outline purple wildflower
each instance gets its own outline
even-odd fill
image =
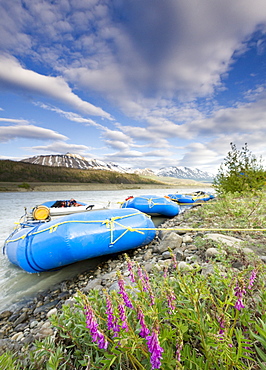
[[[245,287],[242,283],[242,287],[241,287],[238,282],[235,288],[235,296],[238,298],[235,304],[234,308],[240,311],[240,310],[245,307],[243,303],[243,298],[246,293]]]
[[[121,273],[118,273],[118,284],[120,288],[119,294],[121,294],[125,304],[128,308],[133,308],[133,306],[126,291],[125,290],[125,283],[122,277]]]
[[[107,349],[108,345],[108,343],[103,333],[101,333],[98,329],[98,324],[92,308],[88,303],[84,308],[85,309],[86,321],[86,326],[90,331],[92,337],[92,341],[97,343],[100,349]]]
[[[176,270],[177,266],[177,261],[176,256],[172,251],[171,256],[173,262],[173,266]]]
[[[235,304],[234,308],[235,306],[235,310],[236,309],[240,311],[241,309],[245,307],[243,303],[243,301],[240,297]]]
[[[148,274],[145,269],[144,271],[143,269],[143,276],[144,278],[142,282],[143,282],[143,290],[147,292],[149,292],[150,298],[150,305],[154,305],[155,303],[155,299],[150,283]]]
[[[175,307],[175,302],[174,302],[176,299],[176,297],[173,291],[171,290],[170,289],[167,295],[167,300],[168,306],[172,312],[173,310],[174,312],[176,305]]]
[[[127,264],[128,266],[128,270],[130,274],[130,278],[131,282],[135,283],[133,282],[135,282],[135,278],[133,268],[133,264],[129,257],[126,255]]]
[[[180,339],[178,339],[176,347],[176,358],[179,363],[181,360],[181,351],[183,347],[183,341]]]
[[[149,278],[148,274],[146,270],[143,271],[144,276],[143,285],[143,289],[144,291],[148,291],[151,290],[149,279]]]
[[[139,334],[141,338],[147,338],[150,332],[145,323],[144,315],[142,309],[139,307],[137,307],[137,317],[139,321],[141,326],[141,330]]]
[[[166,278],[167,278],[168,272],[168,267],[167,265],[164,269],[163,277]]]
[[[107,322],[107,326],[108,330],[109,330],[113,329],[114,325],[115,318],[114,317],[112,303],[108,295],[106,293],[106,306]]]
[[[107,322],[107,326],[108,330],[112,330],[114,333],[114,337],[117,337],[118,334],[116,334],[120,331],[120,327],[118,323],[117,322],[117,318],[114,316],[112,303],[110,297],[105,292],[106,298],[106,306]]]
[[[128,331],[129,330],[126,318],[125,309],[123,302],[121,301],[118,306],[119,315],[122,322],[122,328],[126,330],[124,331]]]
[[[139,264],[137,264],[137,270],[139,278],[141,281],[142,283],[143,281],[143,273],[141,268]]]
[[[254,284],[254,282],[256,278],[258,271],[255,269],[254,269],[251,274],[249,281],[248,289],[250,290]]]
[[[155,297],[151,288],[149,290],[150,300],[150,304],[152,307],[155,303]]]
[[[164,351],[162,347],[160,347],[158,336],[158,332],[159,332],[158,328],[154,328],[154,329],[151,335],[147,337],[147,343],[148,349],[151,355],[150,360],[151,366],[152,364],[152,369],[159,369],[161,365],[162,352]]]
[[[226,323],[223,317],[224,316],[222,316],[218,318],[218,322],[220,327],[219,334],[221,338],[220,338],[222,341],[222,337],[224,336],[225,331],[224,328],[225,330],[225,325]]]

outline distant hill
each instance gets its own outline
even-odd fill
[[[137,174],[141,176],[150,176],[154,175],[164,177],[171,177],[179,179],[186,179],[204,182],[213,182],[213,175],[207,172],[202,171],[196,168],[182,167],[164,167],[157,171],[152,170],[147,168],[143,169],[138,169],[124,168],[112,162],[107,163],[96,159],[86,158],[76,154],[67,153],[62,155],[44,155],[23,159],[22,162],[46,166],[68,168],[87,170],[99,170],[112,171],[120,173]]]
[[[76,169],[87,170],[93,169],[94,170],[102,170],[113,171],[123,173],[127,173],[126,169],[123,168],[111,162],[107,163],[96,159],[89,159],[82,156],[75,154],[68,153],[61,155],[42,155],[24,159],[21,162],[47,166],[72,168]]]
[[[92,169],[88,170],[81,170],[73,168],[61,167],[54,167],[50,166],[27,163],[21,161],[19,162],[8,160],[0,160],[0,182],[40,182],[63,183],[95,183],[118,184],[162,184],[162,182],[158,181],[135,174],[121,173],[109,170],[101,170],[101,171]]]
[[[200,170],[196,168],[183,167],[179,166],[181,167],[168,167],[162,168],[158,171],[156,173],[157,176],[174,177],[174,178],[185,179],[190,179],[198,181],[211,182],[213,181],[214,175],[210,173],[203,171]]]

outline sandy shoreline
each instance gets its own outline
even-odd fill
[[[178,181],[169,181],[169,183],[155,184],[115,184],[93,183],[27,183],[31,186],[29,190],[21,187],[22,183],[16,182],[0,182],[0,192],[14,192],[37,191],[41,192],[50,191],[89,191],[102,190],[100,191],[109,190],[139,189],[152,189],[167,188],[171,189],[176,188],[190,187],[195,189],[201,187],[211,187],[211,183],[202,183],[191,180],[181,180],[175,179]]]

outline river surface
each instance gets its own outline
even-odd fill
[[[73,197],[75,200],[95,205],[95,209],[104,207],[113,208],[120,208],[120,204],[126,198],[131,195],[135,196],[147,194],[153,194],[159,196],[163,196],[171,193],[175,193],[176,189],[165,189],[140,189],[95,191],[33,192],[4,192],[0,193],[1,208],[0,219],[0,242],[1,250],[6,239],[14,229],[16,223],[24,213],[25,206],[29,212],[35,206],[50,200],[69,199]],[[32,298],[39,292],[43,291],[64,280],[71,278],[84,271],[93,270],[101,261],[100,257],[76,263],[65,267],[60,270],[56,271],[37,273],[30,274],[10,263],[5,255],[1,252],[0,257],[0,312],[9,309],[13,309],[23,301]],[[178,189],[178,193],[186,193],[197,190],[214,192],[212,188],[205,187],[194,189],[188,188]],[[161,221],[157,219],[157,225]]]

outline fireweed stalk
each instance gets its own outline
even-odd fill
[[[256,269],[254,269],[251,274],[249,281],[249,284],[247,289],[251,290],[253,285],[254,285],[254,283],[258,273],[258,270]]]
[[[143,312],[140,306],[137,306],[137,317],[140,323],[141,327],[141,331],[139,333],[140,337],[145,338],[149,335],[150,331],[147,327],[145,323],[145,320]]]
[[[154,327],[152,332],[150,336],[147,336],[147,343],[148,349],[151,355],[150,360],[151,366],[152,364],[152,369],[159,369],[161,365],[162,353],[164,351],[162,347],[160,345],[158,336],[159,332],[159,328],[157,323]]]
[[[104,290],[104,292],[106,299],[106,305],[107,323],[107,329],[113,331],[114,335],[114,337],[117,337],[120,330],[120,326],[119,326],[117,318],[114,316],[113,307],[112,303],[111,298],[108,294],[106,290]]]
[[[99,348],[101,349],[105,349],[106,350],[108,346],[108,343],[104,335],[101,331],[98,330],[98,324],[93,310],[89,302],[86,302],[86,304],[84,308],[85,312],[86,320],[86,326],[89,330],[91,334],[93,342],[97,343]]]
[[[235,296],[238,298],[236,302],[234,307],[239,311],[245,307],[244,302],[243,304],[243,299],[246,293],[247,293],[245,284],[243,278],[241,279],[239,279],[234,290],[235,290]],[[255,267],[255,269],[253,269],[250,276],[249,281],[247,288],[249,290],[251,290],[253,286],[258,273],[258,271]]]
[[[127,262],[128,270],[130,274],[130,279],[133,284],[135,281],[135,277],[133,267],[133,263],[130,259],[126,253],[125,256]]]
[[[238,298],[236,302],[234,307],[239,311],[243,308],[245,307],[243,303],[243,298],[246,293],[245,285],[243,280],[239,280],[236,285],[235,290],[234,288],[235,294],[235,296]]]
[[[121,328],[126,330],[125,331],[127,332],[129,329],[127,321],[125,308],[124,303],[122,300],[119,300],[118,308],[119,314],[120,319],[122,323]]]
[[[121,294],[122,297],[126,306],[133,309],[133,305],[125,289],[125,283],[120,271],[117,271],[118,280],[118,284],[120,289],[119,294]]]
[[[166,293],[167,301],[168,306],[170,310],[169,312],[170,314],[174,311],[176,307],[175,303],[176,297],[173,291],[174,290],[172,290],[168,288]]]

